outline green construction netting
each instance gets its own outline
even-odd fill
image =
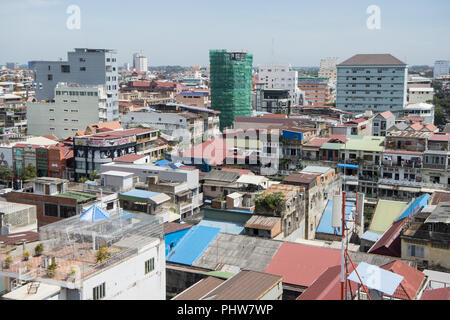
[[[252,68],[253,55],[241,52],[228,52],[225,50],[210,50],[210,78],[211,100],[211,109],[220,111],[220,129],[222,130],[226,127],[232,127],[235,116],[251,116]]]

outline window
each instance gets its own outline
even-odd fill
[[[148,273],[154,270],[154,258],[152,258],[146,261],[145,262],[145,274],[149,274]]]
[[[79,60],[80,62],[84,62],[87,61],[83,58],[80,58]]]
[[[76,215],[76,208],[71,206],[60,206],[60,217],[63,218],[68,218],[73,216]]]
[[[99,300],[105,297],[106,293],[105,282],[100,285],[93,288],[93,300]]]
[[[408,245],[407,248],[407,256],[413,257],[424,258],[424,248],[421,246],[412,245]]]
[[[53,75],[49,74],[48,77],[48,81],[52,81],[53,79]]]
[[[70,73],[70,65],[61,65],[61,72],[64,73]]]
[[[86,71],[86,67],[80,67],[80,71]]]
[[[45,203],[44,208],[44,212],[45,216],[59,217],[58,216],[58,206],[55,204]]]
[[[50,108],[49,111],[50,112],[54,112],[56,110],[54,108]]]

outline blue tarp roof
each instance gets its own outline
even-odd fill
[[[386,294],[392,296],[404,277],[394,273],[383,269],[376,266],[361,262],[356,268],[356,270],[351,273],[348,279],[357,283],[360,283],[359,279],[356,273],[357,271],[362,280],[364,285],[372,289],[377,290]]]
[[[357,169],[358,167],[358,165],[350,164],[346,164],[338,163],[338,167],[340,167],[352,169]]]
[[[221,229],[217,228],[196,225],[189,230],[172,250],[166,260],[169,262],[182,264],[186,265],[190,265],[198,259],[203,253],[212,241],[216,238]]]
[[[383,235],[384,234],[380,234],[372,231],[367,230],[361,237],[361,239],[367,240],[373,242],[377,242]]]
[[[160,166],[165,166],[171,161],[169,161],[165,159],[161,159],[163,160],[155,161],[154,163],[155,165]]]
[[[119,194],[122,195],[127,196],[140,198],[147,199],[156,195],[161,194],[159,193],[153,192],[144,190],[134,189],[127,192],[121,193]]]
[[[316,232],[333,235],[335,234],[334,229],[332,226],[332,214],[333,200],[328,200],[327,206],[325,208],[323,213],[319,224],[316,230]],[[349,220],[352,209],[355,205],[355,202],[351,201],[346,201],[346,205],[345,214],[347,220],[348,218]],[[337,228],[337,235],[342,235],[341,230],[340,228]]]
[[[417,198],[412,202],[410,206],[409,205],[396,221],[398,221],[405,218],[415,214],[417,212],[427,205],[429,200],[430,196],[429,194],[425,194]]]
[[[80,215],[79,220],[84,221],[88,221],[93,222],[102,220],[107,219],[110,217],[110,213],[107,211],[101,208],[96,205],[93,205],[87,209]]]
[[[210,219],[202,219],[198,225],[202,226],[219,228],[221,233],[237,234],[235,235],[242,234],[244,231],[244,224],[242,223],[233,222],[229,221],[225,221]]]
[[[165,251],[166,259],[170,251],[170,248],[171,244],[173,244],[172,249],[176,248],[176,247],[179,242],[190,229],[191,228],[187,228],[185,229],[176,231],[165,235],[164,239],[165,241]]]

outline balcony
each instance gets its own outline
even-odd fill
[[[410,187],[414,187],[418,188],[422,187],[422,182],[413,181],[403,180],[398,180],[392,179],[382,178],[378,180],[378,184],[389,185],[397,186]]]
[[[399,162],[397,161],[383,160],[382,162],[383,166],[390,167],[401,167],[416,168],[420,168],[422,167],[422,163],[420,161],[416,161],[404,160]]]
[[[445,164],[430,164],[424,163],[423,166],[424,169],[433,169],[442,170],[446,170],[448,166]]]

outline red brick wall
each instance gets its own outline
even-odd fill
[[[7,201],[12,202],[25,204],[36,205],[37,211],[37,215],[38,225],[40,226],[55,222],[62,219],[58,217],[44,216],[44,203],[51,203],[60,205],[77,206],[77,200],[75,199],[60,197],[42,195],[30,193],[22,192],[11,192],[6,195]]]

